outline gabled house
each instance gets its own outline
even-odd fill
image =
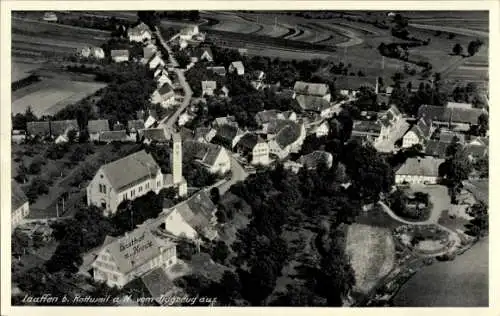
[[[446,127],[449,129],[461,131],[468,131],[473,126],[477,125],[479,116],[484,113],[488,113],[483,109],[473,108],[471,105],[458,103],[449,102],[446,106],[422,105],[418,111],[418,117],[425,117],[426,121],[431,121],[435,126]]]
[[[45,12],[43,17],[43,21],[52,22],[57,22],[58,20],[57,15],[53,12]]]
[[[198,142],[204,142],[209,143],[214,138],[217,133],[216,129],[208,127],[200,127],[196,129],[194,133],[194,140]]]
[[[271,110],[265,110],[258,112],[255,116],[255,120],[259,126],[262,126],[265,130],[267,129],[267,125],[273,120],[280,119],[284,119],[284,117],[282,116],[280,111],[273,109]]]
[[[180,39],[185,41],[187,40],[191,40],[195,35],[199,34],[199,27],[196,25],[190,25],[185,27],[180,30],[179,37]]]
[[[216,132],[215,136],[212,138],[211,142],[221,145],[230,150],[234,147],[243,134],[243,133],[238,127],[230,125],[223,125],[215,128]]]
[[[335,108],[330,102],[319,96],[307,95],[297,95],[295,99],[300,107],[305,111],[316,112],[314,113],[319,113],[321,117],[326,118],[331,117],[335,112]]]
[[[91,49],[90,56],[96,59],[103,59],[105,58],[105,54],[104,50],[100,47],[92,47]]]
[[[418,122],[404,135],[403,139],[402,148],[408,148],[416,144],[420,144],[424,146],[426,142],[431,136],[434,129],[429,121],[428,123],[424,118],[420,118]]]
[[[183,154],[186,159],[193,159],[211,173],[216,174],[214,173],[224,174],[231,169],[231,162],[230,157],[226,149],[221,146],[213,144],[201,142],[193,141],[185,141],[183,144]]]
[[[165,63],[161,57],[162,56],[158,53],[155,53],[148,61],[149,69],[155,69],[158,67],[164,67],[165,65]]]
[[[175,95],[174,91],[170,85],[166,84],[165,84],[158,89],[153,92],[151,99],[152,103],[155,103],[160,104],[164,107],[167,107],[171,105],[175,104]]]
[[[280,159],[284,159],[291,153],[297,153],[300,149],[306,137],[306,133],[304,124],[299,124],[292,121],[276,120],[277,122],[269,126],[268,131],[268,141],[270,153],[276,156]]]
[[[261,138],[258,134],[252,133],[245,133],[239,140],[236,144],[235,148],[237,153],[242,156],[250,163],[253,165],[262,165],[266,166],[271,162],[269,157],[270,151],[269,146],[265,140]]]
[[[265,84],[264,85],[265,73],[262,71],[254,71],[252,74],[251,81],[251,85],[257,90],[264,88]]]
[[[76,132],[76,136],[78,136],[78,133],[79,129],[78,124],[76,120],[62,120],[60,121],[51,121],[50,124],[51,133],[52,137],[55,137],[55,143],[60,143],[67,142],[69,141],[68,137],[68,133],[71,131],[75,131]]]
[[[330,89],[328,85],[323,83],[312,83],[300,81],[297,81],[294,86],[293,92],[294,90],[293,98],[297,98],[300,95],[319,97],[323,99],[328,102],[332,101],[331,100],[331,94]]]
[[[244,75],[245,71],[245,69],[243,63],[240,61],[235,61],[231,63],[229,67],[229,73],[233,73],[236,72],[238,76],[239,74],[240,76]]]
[[[22,130],[12,130],[11,135],[11,141],[15,143],[19,144],[25,141],[26,137],[26,131]]]
[[[206,69],[211,71],[218,75],[223,77],[226,76],[226,68],[223,66],[209,66],[211,67],[207,67]]]
[[[99,136],[101,132],[110,131],[110,128],[108,120],[102,119],[98,120],[90,120],[88,121],[87,130],[89,134],[89,137],[91,141],[97,141],[99,140]]]
[[[209,193],[205,190],[200,190],[187,200],[182,202],[171,208],[162,210],[166,216],[164,221],[166,231],[176,236],[192,239],[199,239],[199,235],[211,240],[218,238],[218,234],[215,226],[217,223],[217,219],[215,215],[217,208],[210,198]]]
[[[331,168],[333,163],[333,156],[331,153],[324,151],[320,151],[318,150],[306,155],[301,156],[298,161],[301,165],[308,169],[317,169],[320,164],[324,164],[327,168]]]
[[[125,49],[121,49],[123,50],[111,50],[111,54],[110,52],[111,58],[112,60],[117,63],[130,61],[129,60],[129,51]]]
[[[395,105],[391,105],[389,109],[382,114],[378,120],[381,126],[380,139],[385,140],[393,138],[399,139],[401,137],[406,133],[408,127],[404,127],[408,125],[407,124],[403,117],[402,113],[399,110]]]
[[[173,86],[173,82],[172,82],[166,69],[162,69],[158,74],[159,75],[154,77],[157,82],[158,87],[162,87],[163,85],[168,84],[169,86]]]
[[[141,22],[141,23],[134,27],[128,29],[127,33],[129,40],[129,41],[138,42],[142,42],[151,40],[152,36],[151,30],[150,29],[145,23]]]
[[[427,156],[423,158],[419,157],[412,158],[408,158],[403,165],[399,167],[395,174],[395,183],[413,183],[434,184],[438,183],[440,177],[439,173],[439,169],[441,165],[444,161],[444,159]]]
[[[198,61],[202,61],[213,62],[213,54],[211,48],[207,46],[202,46],[204,47],[199,47],[194,50],[194,53],[192,57],[192,61],[196,62]]]
[[[144,128],[149,129],[147,128],[152,128],[157,126],[157,119],[155,114],[153,113],[151,113],[147,118],[144,124]]]
[[[202,96],[206,96],[204,95],[210,96],[214,95],[214,92],[217,86],[216,81],[201,81],[202,91]]]
[[[121,130],[105,131],[99,133],[99,142],[105,143],[120,142],[124,142],[135,141],[135,138],[130,137],[127,133],[125,129]]]
[[[136,120],[129,120],[127,123],[127,127],[129,132],[137,132],[141,130],[145,129],[145,124],[144,120],[140,119]]]
[[[485,137],[477,137],[468,142],[464,147],[466,153],[470,161],[473,162],[477,161],[478,159],[485,158],[488,156],[489,148],[489,139]]]
[[[158,268],[166,269],[171,267],[177,262],[176,249],[176,244],[169,240],[156,236],[146,227],[140,227],[120,237],[114,237],[106,236],[105,240],[98,253],[96,258],[91,265],[93,269],[93,277],[96,282],[105,282],[108,286],[113,287],[121,288],[130,282],[145,275]]]
[[[141,134],[144,140],[144,143],[149,144],[154,142],[159,143],[166,143],[169,141],[165,128],[147,128],[143,130],[140,134]]]
[[[82,57],[86,58],[90,57],[91,53],[91,48],[87,46],[77,50],[77,55]]]
[[[153,58],[157,53],[157,47],[153,44],[149,44],[143,48],[143,64],[145,64]]]
[[[19,185],[15,181],[11,181],[11,226],[12,230],[19,225],[26,216],[28,216],[30,211],[29,206],[29,201],[27,197]]]
[[[307,124],[306,127],[308,134],[313,134],[318,138],[323,137],[328,135],[330,131],[330,127],[328,121],[324,120],[318,120],[318,121]]]
[[[104,209],[104,214],[107,215],[113,214],[117,211],[119,204],[126,200],[133,200],[152,191],[158,194],[160,190],[173,187],[177,189],[179,197],[187,194],[187,184],[182,174],[182,143],[179,135],[175,134],[172,136],[173,142],[171,165],[172,174],[163,174],[159,166],[151,155],[142,150],[107,164],[101,166],[87,187],[87,201],[88,205],[95,205]]]
[[[379,122],[369,121],[353,121],[352,136],[359,139],[361,138],[365,140],[369,143],[376,141],[380,136],[381,130],[382,128]]]
[[[229,125],[233,126],[238,127],[238,124],[234,116],[227,116],[223,117],[218,117],[213,120],[212,125],[214,128],[219,127],[225,125]]]

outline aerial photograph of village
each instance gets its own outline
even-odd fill
[[[489,198],[489,11],[384,11],[362,10],[298,11],[188,10],[184,11],[11,11],[11,180],[11,306],[173,306],[450,307],[489,307]]]

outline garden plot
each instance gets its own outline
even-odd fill
[[[380,279],[387,275],[393,267],[395,255],[395,247],[390,230],[386,228],[369,226],[360,224],[353,224],[349,226],[347,236],[346,251],[351,260],[351,264],[354,270],[356,282],[355,291],[366,293],[372,289]]]

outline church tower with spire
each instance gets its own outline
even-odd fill
[[[178,187],[179,192],[179,196],[183,196],[187,194],[187,184],[182,174],[182,141],[181,137],[179,133],[172,133],[172,154],[171,161],[172,181],[174,185]]]

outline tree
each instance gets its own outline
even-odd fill
[[[463,51],[463,47],[458,43],[453,47],[453,50],[452,50],[455,55],[462,55]]]
[[[212,253],[212,257],[214,261],[224,264],[224,262],[228,256],[229,254],[229,249],[226,243],[222,241],[218,241],[215,245],[215,246]]]
[[[210,196],[213,203],[217,205],[219,203],[220,199],[220,193],[218,188],[217,187],[213,187],[210,191]]]
[[[82,146],[75,146],[75,147],[70,156],[70,160],[75,163],[79,162],[84,160],[85,158],[86,153],[84,151],[81,147]]]
[[[281,292],[275,300],[270,303],[271,306],[293,306],[297,307],[314,306],[314,302],[315,296],[313,292],[303,284],[294,284],[292,285],[288,284],[285,292]]]
[[[472,217],[468,226],[467,234],[480,238],[486,236],[488,233],[489,227],[489,223],[488,206],[484,202],[480,201],[480,202],[473,205],[467,210],[467,214]]]
[[[478,52],[480,47],[484,44],[483,43],[482,41],[478,39],[479,40],[474,40],[470,42],[469,43],[467,49],[469,56],[473,56]]]
[[[478,131],[480,135],[485,136],[489,129],[489,117],[487,113],[482,113],[478,118]]]

